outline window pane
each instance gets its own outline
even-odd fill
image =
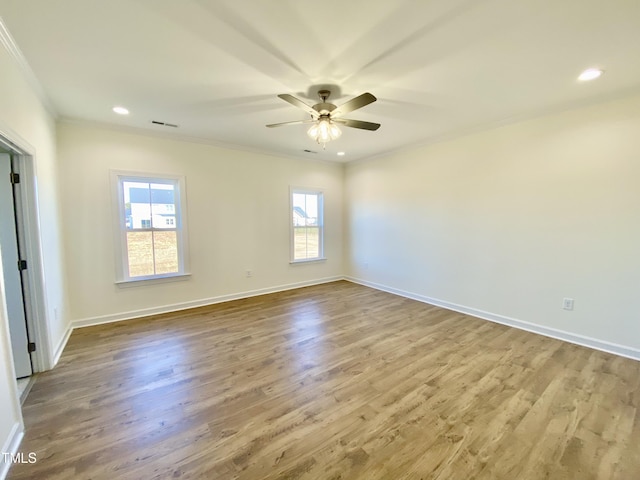
[[[316,258],[320,256],[319,247],[319,228],[315,228],[307,227],[307,258]]]
[[[175,231],[158,231],[153,232],[155,260],[156,264],[156,274],[176,273],[179,271],[178,256],[177,235]]]
[[[123,181],[123,188],[125,207],[125,223],[127,229],[137,229],[150,228],[151,224],[151,200],[150,187],[149,183],[139,182]]]
[[[294,193],[292,198],[293,206],[293,223],[294,227],[298,226],[302,226],[306,225],[305,194]]]
[[[153,221],[153,228],[175,228],[175,189],[173,184],[164,184],[150,183],[150,190],[151,214]]]
[[[319,257],[319,228],[315,227],[294,227],[294,259],[297,260],[315,258]]]
[[[300,226],[305,225],[312,226],[319,225],[318,218],[319,215],[318,210],[318,194],[313,194],[293,193],[293,222],[294,226]]]
[[[128,231],[126,235],[127,239],[127,248],[129,271],[129,276],[134,277],[152,275],[154,274],[153,243],[152,232],[136,232]]]
[[[306,221],[307,226],[313,226],[318,225],[318,196],[315,194],[309,194],[305,196],[305,201]]]

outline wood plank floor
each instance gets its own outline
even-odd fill
[[[37,453],[37,463],[12,466],[9,479],[144,479],[167,478],[222,479],[555,479],[608,479],[631,480],[640,478],[640,363],[477,319],[346,282],[337,282],[176,313],[75,330],[56,369],[39,375],[24,406],[26,433],[20,451]]]

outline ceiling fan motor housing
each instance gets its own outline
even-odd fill
[[[337,108],[335,105],[328,103],[319,103],[315,105],[312,108],[318,112],[321,116],[330,114],[331,112]]]
[[[334,104],[328,103],[327,100],[329,97],[331,92],[328,90],[319,90],[318,95],[322,100],[322,102],[314,105],[312,108],[318,112],[321,116],[330,114],[334,110],[337,108]]]

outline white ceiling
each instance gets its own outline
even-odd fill
[[[129,126],[276,154],[339,161],[359,159],[565,108],[640,91],[640,0],[327,0],[320,2],[299,0],[0,0],[0,16],[39,80],[60,117]],[[323,148],[307,138],[304,125],[267,129],[264,124],[306,119],[306,114],[275,96],[287,92],[313,104],[318,85],[334,85],[331,100],[338,105],[366,91],[373,93],[379,100],[345,117],[383,124],[377,132],[344,128],[342,137]],[[600,66],[607,71],[601,79],[584,84],[575,79],[585,67]],[[132,111],[128,117],[116,116],[110,108],[122,104]],[[177,130],[151,125],[151,119],[180,125]],[[335,155],[339,150],[348,152],[343,158]],[[310,148],[318,154],[303,153]]]

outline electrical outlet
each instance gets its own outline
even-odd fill
[[[562,308],[566,310],[573,310],[574,306],[574,299],[565,297],[563,300],[563,306]]]
[[[249,278],[253,276],[253,274],[252,270],[246,270],[246,277]]]

